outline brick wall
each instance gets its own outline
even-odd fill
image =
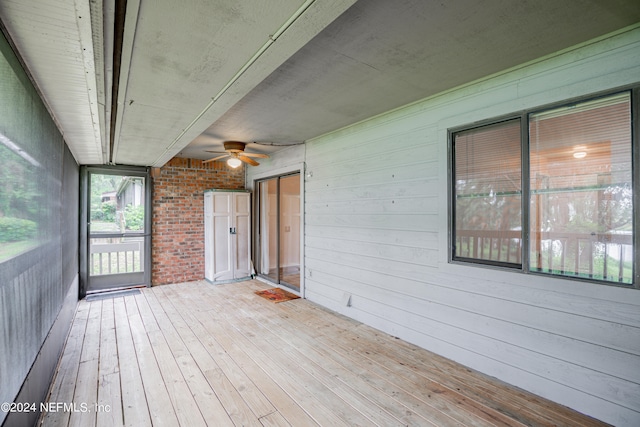
[[[152,261],[152,285],[175,283],[204,279],[204,191],[208,189],[245,189],[244,165],[235,169],[230,168],[225,162],[216,162],[204,163],[200,160],[194,159],[174,158],[153,174]]]

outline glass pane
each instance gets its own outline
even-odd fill
[[[278,222],[277,209],[277,179],[273,179],[259,183],[260,199],[260,273],[268,277],[274,281],[278,282],[278,254],[277,250],[278,246],[277,223]]]
[[[555,274],[578,276],[631,284],[633,251],[632,240],[632,215],[633,211],[630,94],[624,93],[530,115],[530,196],[531,269]]]
[[[521,258],[521,135],[519,119],[461,132],[454,135],[455,228],[455,257],[482,260],[499,263],[521,264]]]
[[[90,238],[90,245],[89,274],[93,276],[142,272],[144,269],[144,236],[138,237],[98,238]]]
[[[90,230],[91,234],[110,233],[144,233],[144,218],[145,212],[144,203],[145,199],[144,190],[144,177],[135,177],[106,174],[91,174],[90,189],[91,193],[90,208]]]
[[[300,175],[287,176],[280,179],[280,280],[285,283],[295,288],[300,289]]]

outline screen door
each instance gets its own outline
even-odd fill
[[[86,167],[82,173],[83,197],[83,258],[81,268],[84,281],[81,291],[84,295],[92,293],[138,286],[148,286],[150,282],[150,211],[149,177],[146,168],[120,168]]]

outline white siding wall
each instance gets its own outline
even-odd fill
[[[447,204],[447,129],[640,81],[640,28],[636,28],[406,107],[308,142],[305,150],[283,151],[268,164],[250,171],[250,177],[305,159],[307,174],[305,185],[305,294],[308,299],[483,372],[613,424],[623,426],[640,426],[640,290],[629,289],[448,263]]]

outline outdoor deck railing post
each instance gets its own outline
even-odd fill
[[[143,241],[136,240],[122,243],[95,243],[91,245],[90,257],[91,275],[116,274],[141,271],[140,260],[142,260]],[[138,253],[138,264],[136,267],[136,253]],[[105,257],[107,263],[105,266]]]
[[[538,265],[531,267],[541,271],[552,272],[556,270],[563,274],[584,275],[591,277],[602,275],[602,279],[616,281],[621,283],[625,281],[625,270],[624,266],[628,248],[632,248],[632,239],[630,235],[624,234],[602,233],[565,233],[544,232],[535,234],[532,238],[536,239],[536,246],[542,251],[537,255]],[[519,231],[456,230],[456,239],[457,257],[511,263],[511,250],[515,244],[516,254],[521,252],[522,239]],[[614,258],[618,258],[618,265],[617,272],[608,271]],[[596,258],[603,257],[601,265],[597,265]],[[503,244],[507,253],[503,257]],[[499,246],[494,251],[494,243]],[[612,245],[616,246],[616,250],[612,249]],[[519,263],[519,255],[515,258]],[[572,268],[567,263],[573,264]],[[612,276],[617,273],[617,277]]]

